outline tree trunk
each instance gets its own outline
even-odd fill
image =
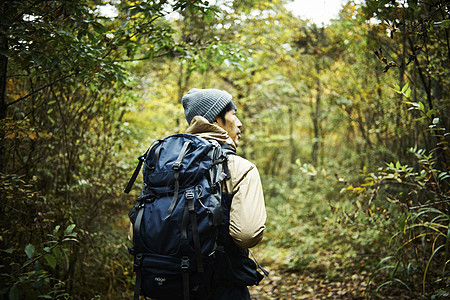
[[[289,139],[290,159],[290,163],[288,167],[289,177],[289,183],[292,188],[294,182],[292,177],[293,175],[294,166],[295,162],[295,143],[293,135],[293,131],[294,123],[293,125],[294,120],[293,115],[292,106],[289,106]]]
[[[7,114],[6,89],[7,81],[6,79],[7,73],[8,57],[4,54],[0,54],[0,122],[6,118]],[[8,38],[7,38],[5,25],[0,25],[0,48],[4,51],[8,51]],[[0,173],[4,172],[5,165],[5,161],[4,157],[5,151],[3,143],[0,146]],[[5,4],[0,6],[0,15],[4,16],[4,13],[6,9]],[[4,129],[0,129],[0,140],[4,140],[5,133]]]
[[[314,139],[313,137],[312,156],[312,163],[316,168],[318,161],[318,157],[320,141],[319,119],[320,115],[321,93],[321,84],[320,79],[317,79],[317,88],[316,101],[315,105],[316,106],[312,105],[312,113],[313,129]]]

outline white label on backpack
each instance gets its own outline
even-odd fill
[[[154,279],[160,287],[161,286],[163,285],[163,284],[166,280],[166,278],[159,277],[155,277]]]

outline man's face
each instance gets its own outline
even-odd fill
[[[239,140],[241,137],[241,132],[240,128],[242,124],[236,115],[236,110],[230,110],[232,111],[228,111],[225,115],[225,122],[223,122],[222,118],[218,117],[215,121],[216,124],[225,130],[226,130],[231,139],[233,140],[236,146],[238,146]]]

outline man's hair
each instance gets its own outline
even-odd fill
[[[224,108],[217,116],[216,118],[221,118],[224,124],[226,122],[225,117],[226,113],[227,113],[232,110],[237,110],[237,109],[236,105],[232,102],[229,102]]]

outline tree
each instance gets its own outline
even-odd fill
[[[448,296],[446,289],[448,278],[448,254],[445,250],[448,243],[448,234],[449,206],[448,201],[449,181],[447,161],[448,153],[448,95],[448,26],[444,25],[448,17],[448,4],[442,1],[367,1],[364,10],[367,19],[374,17],[380,20],[380,32],[390,31],[390,39],[382,37],[376,40],[387,44],[375,51],[376,56],[384,67],[384,71],[388,74],[394,72],[399,80],[391,85],[397,94],[397,107],[402,110],[394,121],[397,126],[403,128],[402,134],[393,136],[394,140],[403,149],[409,144],[409,156],[402,156],[402,160],[393,161],[373,172],[369,173],[362,186],[349,188],[365,200],[367,213],[372,214],[376,206],[390,206],[389,213],[396,217],[400,223],[398,227],[391,228],[393,236],[391,242],[394,254],[381,260],[370,279],[381,282],[375,292],[379,291],[383,292],[383,288],[389,287],[389,294],[396,286],[407,290],[412,296],[443,297]],[[400,153],[402,149],[392,148]]]
[[[101,1],[90,0],[70,1],[23,1],[7,0],[0,4],[2,16],[0,39],[0,91],[1,165],[2,215],[8,216],[1,221],[1,248],[8,255],[2,265],[2,294],[15,298],[58,297],[66,293],[77,298],[111,294],[124,295],[130,282],[125,274],[130,271],[126,249],[121,247],[126,235],[116,228],[124,225],[119,217],[128,207],[126,199],[117,194],[122,188],[127,167],[122,161],[120,147],[126,136],[126,124],[120,122],[133,99],[128,92],[126,68],[128,61],[153,59],[185,51],[173,39],[175,31],[165,17],[169,13],[178,10],[198,11],[207,14],[209,5],[203,1],[179,1],[168,5],[161,1],[120,2],[116,5],[117,17],[105,18],[100,13]],[[77,234],[65,242],[66,235],[58,237],[56,228],[70,228],[64,234]],[[109,286],[97,281],[107,277],[111,279]],[[17,220],[25,221],[17,226]],[[122,257],[111,261],[110,257]]]

